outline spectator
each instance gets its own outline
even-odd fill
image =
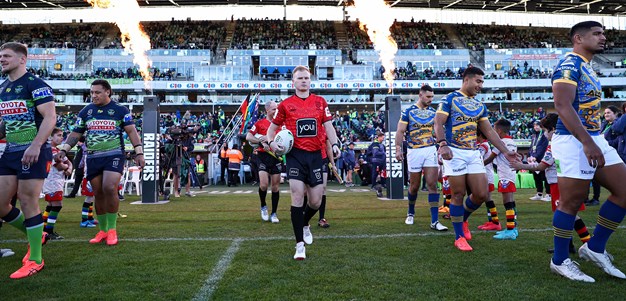
[[[372,185],[371,188],[377,190],[377,196],[380,197],[382,196],[382,186],[376,187],[375,186],[377,183],[377,177],[379,173],[386,169],[385,163],[386,155],[385,148],[382,143],[384,139],[384,133],[380,131],[377,135],[377,139],[368,147],[366,154],[367,161],[370,163],[371,172],[370,179]]]
[[[353,176],[353,172],[356,165],[356,156],[354,150],[354,146],[356,145],[352,142],[350,142],[347,150],[345,150],[341,157],[343,159],[345,174],[346,172],[346,187],[352,187],[354,186],[352,176]]]
[[[539,121],[535,121],[533,124],[533,132],[529,154],[528,161],[530,163],[537,162],[535,163],[540,163],[544,156],[548,146],[549,142],[542,129]],[[550,190],[550,186],[547,181],[545,171],[538,172],[532,172],[535,183],[537,192],[535,196],[531,197],[530,200],[539,201],[537,200],[549,201]],[[547,195],[543,195],[544,185],[546,192]]]
[[[223,143],[221,150],[218,155],[218,157],[220,160],[220,179],[219,183],[224,184],[226,184],[226,179],[228,179],[226,171],[228,170],[228,166],[229,160],[228,153],[229,149],[227,143]]]
[[[228,159],[228,187],[234,186],[238,186],[237,182],[238,174],[241,168],[241,160],[243,159],[243,155],[239,149],[237,144],[234,144],[232,148],[226,152],[226,156]]]
[[[614,147],[618,152],[623,161],[626,163],[626,114],[620,114],[616,107],[610,105],[605,111],[604,117],[609,125],[607,128],[605,125],[603,133],[606,139],[612,147]],[[626,108],[626,103],[622,104],[622,108]]]

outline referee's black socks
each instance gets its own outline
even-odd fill
[[[299,207],[291,206],[291,216],[292,224],[296,240],[296,242],[304,242],[303,238],[304,216],[304,207]]]
[[[309,223],[313,216],[317,213],[318,209],[313,209],[309,206],[307,205],[304,210],[304,225],[309,225]]]
[[[266,201],[267,190],[263,191],[260,187],[258,191],[260,197],[261,207],[265,207],[267,206]]]
[[[280,191],[273,192],[273,190],[271,194],[272,205],[272,209],[271,213],[273,214],[276,213],[278,206],[279,201]]]
[[[323,194],[322,199],[319,209],[319,220],[325,219],[324,218],[326,206],[326,195],[324,195]]]

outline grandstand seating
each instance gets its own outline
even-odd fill
[[[298,22],[281,20],[269,20],[241,20],[237,21],[237,25],[230,48],[235,49],[310,49],[310,45],[315,44],[316,49],[337,49],[336,33],[333,26],[333,22],[327,21],[302,21]]]
[[[28,25],[19,27],[19,31],[10,29],[10,33],[2,36],[2,41],[17,41],[27,45],[31,48],[74,48],[80,50],[89,50],[97,48],[109,30],[114,25],[108,24],[90,24],[72,23],[70,24],[56,24],[34,25]],[[17,26],[8,26],[11,28]]]
[[[145,31],[150,37],[152,49],[208,49],[214,52],[226,36],[225,26],[225,22],[207,21],[171,21],[169,22],[151,22],[143,25]],[[105,47],[108,48],[118,49],[123,48],[119,35],[119,29],[116,35],[116,40]]]
[[[611,49],[614,48],[626,48],[626,32],[613,29],[609,29],[605,31],[605,35],[607,39],[607,48]]]
[[[249,89],[273,89],[272,98],[289,89],[290,72],[297,64],[312,67],[314,89],[328,89],[330,103],[359,102],[364,99],[380,101],[385,85],[381,79],[381,64],[365,32],[358,28],[357,22],[260,20],[232,20],[228,21],[176,21],[143,23],[155,48],[148,53],[152,61],[151,71],[158,90],[179,91],[163,100],[170,103],[236,103],[240,97],[220,91],[226,89],[238,92]],[[483,95],[486,101],[499,101],[509,99],[520,101],[549,100],[549,92],[537,92],[548,88],[552,70],[559,58],[569,50],[566,29],[480,25],[433,24],[421,22],[396,22],[390,29],[400,48],[395,56],[396,74],[398,93],[408,93],[425,83],[433,85],[440,92],[458,88],[458,79],[468,65],[473,64],[486,70],[486,79],[503,79],[496,86],[507,86],[514,90],[511,96],[504,96],[504,89],[488,87]],[[52,87],[69,91],[60,98],[68,103],[83,103],[85,97],[75,92],[95,77],[115,79],[111,82],[136,95],[121,96],[120,100],[140,99],[141,84],[133,81],[141,80],[131,55],[122,49],[118,39],[119,30],[112,24],[79,24],[0,25],[0,39],[24,41],[31,46],[54,46],[54,48],[30,47],[29,70],[42,78],[56,80]],[[623,77],[626,61],[626,31],[606,30],[609,50],[594,59],[594,67],[601,77]],[[602,80],[615,97],[622,97],[626,92],[620,87],[618,78]],[[377,90],[372,97],[364,97],[359,90]],[[196,95],[187,97],[188,90],[195,90]],[[68,81],[83,81],[79,85]]]
[[[195,69],[202,65],[211,65],[218,61],[236,67],[216,68],[201,72],[200,80],[265,80],[288,79],[288,70],[297,65],[311,65],[308,53],[289,53],[298,49],[308,50],[312,43],[318,49],[339,48],[338,33],[347,38],[341,45],[347,55],[316,53],[315,72],[323,80],[365,80],[380,79],[380,64],[366,33],[360,29],[357,22],[260,20],[216,21],[188,21],[151,22],[143,24],[155,49],[150,53],[156,78],[167,80],[194,79]],[[568,45],[566,29],[463,24],[458,26],[418,22],[396,22],[390,29],[400,48],[396,57],[396,79],[405,80],[455,79],[471,62],[488,71],[490,78],[548,78],[558,56],[568,50],[555,47]],[[79,59],[76,53],[55,53],[54,60],[31,58],[29,65],[45,78],[78,79],[99,76],[110,78],[139,78],[131,57],[113,49],[120,49],[119,31],[113,24],[51,24],[32,26],[1,25],[0,37],[3,41],[16,40],[29,44],[32,54],[50,54],[51,50],[36,50],[51,46],[55,49],[74,48],[81,50],[93,49],[99,46],[108,50],[94,49],[90,69],[81,68],[77,73],[66,73],[78,67]],[[623,31],[607,30],[608,43],[613,52],[598,56],[603,64],[598,68],[624,68],[625,51],[619,51],[626,43],[626,35]],[[239,49],[251,49],[256,46],[260,49],[283,49],[274,53],[260,55],[258,65],[252,62],[250,53],[230,53]],[[467,49],[449,49],[455,46],[449,41],[458,36]],[[177,52],[163,53],[168,49],[186,50],[207,49],[207,53]],[[470,55],[469,50],[484,50],[484,60]],[[218,49],[229,49],[224,61],[215,55]],[[608,76],[622,74],[611,71]],[[227,35],[227,30],[229,26],[234,30]],[[511,48],[519,50],[503,50]]]
[[[391,28],[392,37],[395,39],[399,49],[450,49],[454,47],[446,33],[443,29],[440,24],[429,23],[422,21],[418,22],[395,22]],[[373,45],[369,40],[367,33],[360,29],[358,22],[343,22],[345,27],[349,41],[347,46],[351,49],[373,49]]]
[[[422,21],[418,22],[395,22],[392,28],[392,37],[396,40],[399,49],[452,49],[454,46],[440,24],[429,23]]]
[[[463,41],[466,48],[479,51],[490,48],[502,49],[523,48],[556,48],[569,47],[570,43],[567,38],[567,29],[553,29],[529,27],[498,26],[486,25],[463,24],[455,25],[456,30]]]

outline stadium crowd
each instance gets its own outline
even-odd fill
[[[97,78],[108,79],[123,79],[142,80],[142,77],[137,67],[133,66],[128,68],[125,70],[117,70],[113,68],[101,68],[89,73],[58,73],[50,72],[45,68],[28,68],[28,71],[45,80],[84,80]],[[175,69],[170,69],[162,71],[158,68],[151,68],[150,70],[153,80],[172,80],[181,76],[181,74],[177,73]]]
[[[338,49],[337,30],[332,21],[292,21],[261,19],[230,20],[236,23],[234,35],[229,49],[252,49],[253,44],[259,44],[259,49],[308,49],[310,44],[316,44],[318,49]],[[16,40],[31,47],[48,48],[75,48],[79,50],[89,50],[97,48],[114,49],[123,48],[119,35],[119,30],[112,24],[51,24],[31,26],[0,25],[0,41]],[[479,51],[488,48],[508,49],[513,48],[555,48],[568,47],[567,30],[532,27],[524,27],[466,24],[453,25],[453,34],[458,36],[467,49]],[[217,49],[226,38],[226,25],[228,21],[209,21],[174,20],[167,22],[144,22],[145,31],[150,35],[152,49],[210,49],[215,53]],[[447,31],[439,24],[412,20],[408,22],[394,22],[391,32],[400,49],[451,49],[455,48]],[[348,39],[346,49],[373,49],[366,32],[359,28],[359,23],[355,21],[344,21],[343,25]],[[626,48],[626,33],[617,30],[607,29],[606,34],[608,42],[607,48]]]
[[[338,49],[335,30],[331,21],[305,21],[297,22],[281,20],[271,20],[267,19],[238,20],[230,49],[252,49],[254,44],[258,44],[259,49],[309,49],[309,44],[316,44],[317,49]]]
[[[487,25],[461,24],[455,26],[455,28],[467,48],[472,50],[479,51],[488,48],[510,49],[513,48],[556,48],[569,47],[566,30],[553,30],[553,32],[543,29],[528,27],[501,26]]]
[[[145,24],[145,31],[150,35],[151,49],[210,49],[214,54],[217,48],[226,36],[226,31],[223,22],[207,21],[173,20],[169,22],[152,22]],[[118,49],[123,47],[118,31],[116,40],[108,44],[103,48],[112,49]]]
[[[240,124],[241,113],[235,116],[225,114],[219,107],[215,112],[193,113],[189,111],[184,112],[162,113],[159,125],[163,143],[171,138],[169,134],[172,128],[181,128],[188,129],[191,133],[191,143],[204,144],[209,152],[217,153],[224,137],[229,136],[232,127],[227,127],[230,123]],[[346,146],[351,143],[358,142],[369,142],[375,139],[377,133],[385,130],[385,119],[382,111],[375,112],[364,109],[360,111],[352,110],[341,112],[337,111],[333,112],[332,122],[340,141]],[[512,122],[511,135],[514,139],[531,139],[534,134],[533,129],[533,123],[545,116],[545,111],[540,108],[534,112],[515,111],[506,109],[502,112],[496,111],[490,112],[489,118],[492,123],[503,118]],[[64,113],[58,112],[56,126],[68,134],[76,124],[77,113]],[[142,113],[133,113],[137,129],[140,133],[142,129]],[[259,119],[265,118],[264,114],[259,114]],[[246,133],[250,126],[242,132]],[[129,138],[124,136],[125,141]]]
[[[410,22],[395,22],[391,29],[392,35],[396,41],[399,49],[453,49],[454,45],[450,41],[445,31],[440,24],[430,23],[426,22],[423,20],[416,22],[413,20]]]
[[[30,48],[75,48],[79,50],[89,50],[97,48],[104,38],[110,25],[102,26],[94,24],[74,24],[66,25],[45,25],[31,26],[14,33],[12,40],[17,41],[26,45]]]
[[[391,28],[392,37],[395,39],[399,49],[452,49],[454,47],[445,31],[440,24],[430,23],[423,21],[416,22],[412,19],[411,22],[394,22]],[[368,37],[367,33],[360,29],[359,22],[354,22],[344,21],[344,26],[346,30],[348,39],[348,49],[373,49],[373,46]]]

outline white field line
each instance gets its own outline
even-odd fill
[[[213,294],[217,288],[219,283],[230,265],[236,254],[239,249],[242,240],[238,239],[235,239],[216,265],[210,275],[206,280],[203,286],[192,300],[210,300]]]
[[[264,241],[287,240],[294,240],[293,236],[270,236],[266,237],[174,237],[144,238],[120,238],[119,242],[165,242],[188,241],[237,241],[241,242],[252,241]],[[391,238],[414,237],[443,236],[450,236],[454,235],[454,231],[450,230],[449,231],[441,232],[403,233],[381,234],[344,235],[316,235],[314,230],[315,239],[368,239]],[[554,228],[531,228],[525,229],[523,228],[518,231],[524,233],[552,232]],[[62,240],[50,241],[47,243],[62,243],[66,242],[70,243],[83,242],[87,242],[87,239],[64,239]],[[492,235],[496,232],[490,231],[481,231],[477,230],[472,232],[473,235]],[[0,240],[0,243],[25,243],[27,240],[19,240],[14,239],[10,240]],[[622,225],[617,229],[626,229],[626,225]],[[593,230],[596,227],[588,227],[589,230]]]
[[[232,241],[230,246],[218,262],[200,290],[192,300],[210,300],[212,296],[239,249],[242,242],[249,241],[293,240],[293,236],[269,236],[271,237],[235,238],[213,237],[164,238],[141,238],[119,239],[123,242],[155,242],[188,241]],[[333,235],[315,236],[316,240],[323,239],[368,239],[391,238],[414,237],[440,236],[453,235],[455,231],[447,231],[445,232],[402,233],[388,234],[374,234],[352,235]],[[551,232],[554,228],[533,228],[529,229],[521,229],[518,231],[524,233]],[[52,243],[75,242],[86,242],[86,240],[72,239],[63,239],[65,240],[52,241]],[[0,242],[5,243],[24,243],[24,240],[5,240]],[[481,231],[474,231],[473,235],[492,234],[494,232]],[[626,225],[617,227],[621,229],[626,228]],[[592,230],[593,226],[587,229]]]

